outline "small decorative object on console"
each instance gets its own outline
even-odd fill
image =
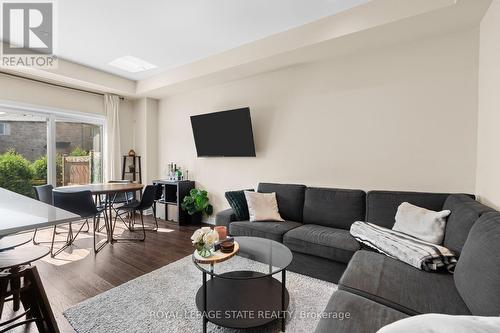
[[[200,256],[206,258],[211,256],[211,252],[215,243],[218,241],[219,237],[218,233],[214,230],[209,227],[202,227],[194,232],[191,238],[192,242]]]
[[[225,226],[215,226],[214,229],[218,233],[219,237],[219,240],[223,240],[227,238],[227,227]]]
[[[180,181],[186,179],[187,179],[187,173],[185,178],[180,167],[180,166],[173,162],[168,163],[167,179],[173,181]]]
[[[234,240],[230,241],[221,242],[220,247],[222,253],[232,253],[234,249]]]
[[[220,240],[219,241],[215,243],[214,248],[215,251],[221,250],[221,244],[224,243],[229,242],[234,242],[234,238],[232,237],[227,237],[227,238]]]

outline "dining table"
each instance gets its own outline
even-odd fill
[[[107,233],[106,239],[99,242],[97,246],[100,249],[107,244],[123,240],[136,240],[132,238],[118,238],[114,236],[114,228],[115,226],[112,220],[112,214],[114,202],[118,194],[123,193],[134,193],[143,189],[145,185],[138,183],[92,183],[94,184],[76,185],[68,185],[55,188],[55,190],[68,192],[75,191],[81,191],[86,190],[90,191],[95,198],[96,204],[104,202],[105,212],[104,216]],[[101,200],[101,196],[104,196],[104,200]]]

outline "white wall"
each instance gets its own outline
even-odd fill
[[[135,115],[134,102],[130,100],[121,100],[120,105],[119,112],[121,148],[122,152],[124,155],[128,154],[129,150],[134,148],[134,139],[133,134],[135,123]],[[122,161],[120,161],[121,166]]]
[[[478,30],[474,29],[424,40],[416,41],[345,57],[294,67],[160,100],[158,129],[160,142],[158,171],[164,177],[167,163],[173,161],[188,169],[191,178],[197,182],[197,186],[207,189],[217,211],[227,206],[223,195],[226,190],[253,187],[260,181],[289,182],[320,186],[371,189],[393,189],[435,191],[474,191],[477,126],[477,86]],[[190,115],[235,108],[245,106],[251,107],[257,158],[197,158],[189,119]]]
[[[480,57],[479,80],[479,100],[478,133],[477,178],[476,190],[480,200],[500,210],[500,152],[499,148],[500,144],[500,0],[494,0],[481,23],[480,30]]]
[[[150,98],[142,98],[134,101],[133,105],[135,126],[133,130],[129,132],[133,135],[133,145],[137,155],[141,156],[142,176],[142,180],[144,184],[149,184],[159,176],[157,168],[158,164],[158,101]]]
[[[104,110],[103,97],[98,95],[81,92],[69,89],[61,88],[29,80],[2,75],[0,75],[0,99],[11,100],[24,103],[36,105],[63,109],[89,113],[104,114]]]

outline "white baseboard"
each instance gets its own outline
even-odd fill
[[[211,225],[215,225],[215,217],[208,217],[204,222]]]

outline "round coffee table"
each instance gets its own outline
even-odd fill
[[[196,267],[202,271],[203,279],[203,284],[199,289],[196,296],[197,309],[203,313],[203,332],[206,333],[208,321],[220,326],[237,329],[261,326],[276,320],[281,320],[281,330],[285,330],[286,311],[289,303],[289,296],[286,286],[286,269],[290,264],[293,258],[291,251],[283,244],[268,239],[252,237],[234,237],[235,241],[240,245],[237,255],[225,261],[212,264],[197,262],[193,254],[193,261]],[[282,277],[281,282],[272,276],[281,272]],[[207,281],[208,274],[211,278]]]

